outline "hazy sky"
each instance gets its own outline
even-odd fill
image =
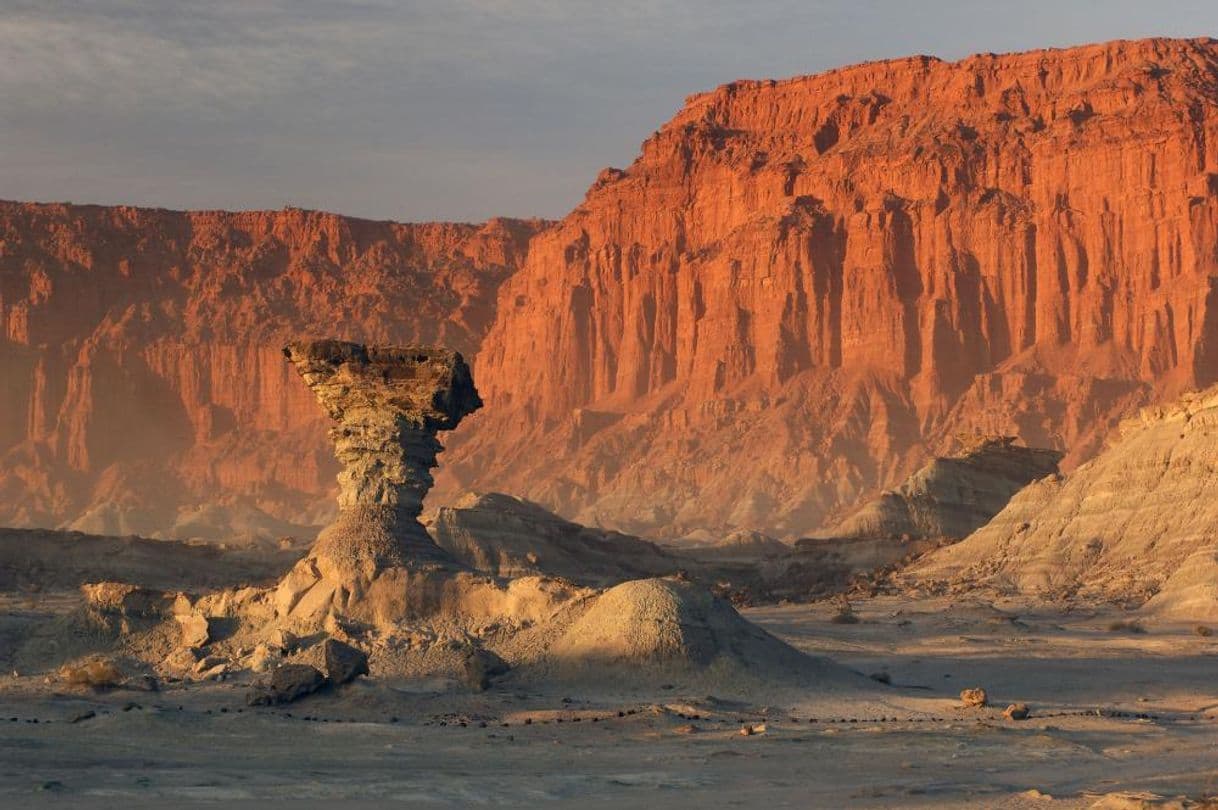
[[[86,0],[0,0],[0,198],[153,205],[181,208],[275,208],[292,205],[391,220],[482,219],[494,214],[559,217],[576,203],[601,167],[628,165],[642,140],[680,107],[685,96],[742,77],[784,77],[877,58],[927,53],[945,58],[1130,37],[1218,35],[1218,0],[1002,0],[847,1],[583,0]]]

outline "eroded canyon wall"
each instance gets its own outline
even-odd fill
[[[894,485],[933,456],[951,452],[958,434],[998,434],[1065,451],[1064,469],[1092,455],[1123,414],[1218,378],[1218,44],[1211,40],[1149,40],[943,62],[927,56],[881,62],[783,81],[740,81],[697,96],[647,141],[633,166],[603,171],[581,204],[558,225],[499,220],[480,226],[376,223],[301,211],[225,214],[46,205],[0,204],[0,523],[54,525],[67,521],[95,531],[139,531],[175,524],[187,534],[217,522],[319,523],[328,517],[335,473],[321,418],[276,352],[290,338],[327,335],[364,342],[437,342],[475,355],[474,374],[487,405],[449,438],[437,478],[439,501],[464,487],[522,495],[581,522],[652,534],[739,527],[796,536],[830,523],[881,487]]]
[[[487,407],[459,430],[444,461],[446,486],[506,490],[542,503],[574,519],[640,532],[738,526],[795,535],[824,524],[879,485],[892,485],[963,433],[1011,434],[1028,444],[1066,450],[1066,468],[1093,454],[1118,417],[1141,405],[1214,380],[1218,369],[1218,48],[1213,40],[1147,40],[945,62],[927,56],[873,63],[785,81],[740,81],[697,96],[647,141],[630,168],[605,170],[573,213],[534,240],[523,268],[499,289],[498,316],[475,362],[475,374]]]
[[[531,235],[544,223],[496,219],[484,225],[442,224],[402,225],[292,209],[270,212],[179,212],[117,207],[0,203],[0,525],[71,525],[98,533],[167,533],[190,537],[283,531],[326,520],[338,468],[325,432],[325,417],[280,354],[285,342],[302,337],[331,336],[384,343],[439,342],[472,355],[493,318],[496,288],[523,261]]]

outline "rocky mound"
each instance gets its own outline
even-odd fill
[[[1218,500],[1212,498],[1218,479],[1218,387],[1188,395],[1172,406],[1148,408],[1121,425],[1119,439],[1093,460],[1066,476],[1047,477],[1022,489],[994,519],[960,543],[935,552],[913,569],[912,577],[923,582],[938,580],[969,586],[980,585],[1056,598],[1079,596],[1139,603],[1158,593],[1147,607],[1166,613],[1213,612],[1218,606],[1210,597],[1214,592],[1214,526],[1218,524]]]
[[[617,532],[587,527],[565,520],[529,501],[498,493],[476,494],[471,493],[438,510],[428,527],[437,545],[469,567],[501,577],[514,577],[541,574],[560,577],[585,585],[607,585],[637,578],[672,574],[682,567],[681,561],[652,543]]]
[[[503,581],[474,571],[432,541],[418,519],[440,446],[436,437],[481,405],[468,368],[458,353],[431,347],[374,347],[330,340],[293,343],[284,352],[337,425],[330,431],[341,463],[339,515],[320,535],[307,555],[272,589],[244,588],[191,597],[184,594],[138,594],[138,613],[127,609],[128,592],[116,585],[118,597],[95,598],[65,631],[80,637],[96,625],[123,639],[131,653],[170,672],[210,678],[244,670],[267,671],[270,677],[249,698],[259,704],[280,702],[343,682],[318,668],[339,650],[348,675],[366,664],[375,672],[405,676],[442,674],[481,689],[514,668],[520,678],[592,669],[616,689],[631,685],[656,686],[657,665],[670,676],[711,677],[717,672],[751,672],[750,684],[768,678],[846,676],[831,666],[807,658],[742,620],[732,607],[687,581],[649,579],[630,582],[603,593],[559,579],[533,576]],[[513,511],[540,521],[539,511],[517,502]],[[555,536],[568,541],[575,528],[551,525]],[[145,606],[155,604],[168,621],[156,622]],[[738,678],[722,685],[740,691],[746,682]],[[575,545],[567,562],[576,566],[580,546]],[[331,644],[330,652],[309,652],[319,643]]]
[[[792,546],[776,538],[761,532],[741,529],[722,534],[718,534],[704,530],[693,532],[678,540],[669,541],[667,549],[681,556],[712,560],[735,558],[742,560],[757,560],[770,559],[788,554],[792,551]]]
[[[1058,472],[1058,463],[1062,456],[1059,451],[1022,447],[1014,444],[1014,436],[983,439],[955,456],[936,458],[916,472],[895,489],[885,492],[825,534],[830,537],[849,539],[961,539],[984,525],[1006,505],[1013,495],[1033,481]]]
[[[602,593],[587,611],[574,620],[548,650],[547,662],[554,672],[585,679],[616,675],[623,668],[633,669],[636,677],[655,677],[706,675],[738,682],[742,679],[773,680],[800,678],[824,667],[743,618],[730,605],[690,582],[669,578],[625,582]]]

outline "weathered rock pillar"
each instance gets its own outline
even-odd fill
[[[469,369],[459,353],[435,346],[376,347],[335,340],[296,341],[283,350],[336,425],[329,430],[343,469],[339,476],[339,516],[319,536],[310,556],[334,571],[369,576],[385,568],[448,560],[446,553],[436,546],[418,520],[425,495],[434,483],[430,472],[442,447],[435,434],[455,428],[462,418],[482,406]]]

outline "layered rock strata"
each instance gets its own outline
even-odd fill
[[[333,516],[336,464],[326,434],[327,422],[278,349],[302,334],[323,334],[378,344],[444,343],[471,357],[490,325],[497,287],[520,263],[540,222],[496,219],[484,224],[376,222],[311,210],[187,212],[139,208],[0,202],[0,526],[61,526],[92,533],[225,540],[241,535],[309,539]]]
[[[1218,523],[1218,503],[1213,496],[1218,479],[1218,387],[1191,394],[1171,405],[1150,407],[1121,424],[1119,439],[1094,459],[1066,475],[1046,477],[1021,490],[993,520],[961,542],[933,553],[914,569],[911,576],[920,583],[940,581],[962,588],[986,587],[1054,598],[1100,598],[1134,605],[1154,596],[1147,607],[1165,615],[1190,615],[1209,619],[1218,608],[1215,527]]]
[[[1013,435],[1029,446],[1060,449],[1067,470],[1095,453],[1112,427],[1139,408],[1218,378],[1218,41],[1158,39],[942,61],[927,55],[860,65],[784,80],[738,81],[697,95],[644,142],[633,165],[604,171],[575,211],[533,240],[523,267],[500,288],[496,319],[474,363],[488,409],[456,433],[448,466],[462,489],[498,489],[528,498],[575,520],[641,534],[746,528],[780,537],[801,536],[834,523],[881,487],[894,487],[933,457],[948,452],[957,433]]]
[[[392,343],[443,341],[472,356],[490,408],[456,431],[440,489],[512,492],[584,524],[655,536],[744,528],[791,539],[834,524],[860,503],[948,451],[959,432],[1014,435],[1027,445],[1063,450],[1065,470],[1092,456],[1122,417],[1218,379],[1218,43],[1154,39],[943,62],[930,56],[896,59],[784,80],[738,81],[696,96],[645,142],[631,167],[603,171],[581,204],[557,225],[501,220],[482,225],[397,225],[302,211],[189,213],[62,205],[0,203],[0,524],[73,524],[82,531],[224,535],[223,520],[194,516],[199,503],[218,503],[252,529],[293,533],[283,522],[324,524],[334,470],[321,420],[309,412],[273,346],[321,329],[347,339]]]
[[[1033,481],[1057,473],[1062,453],[1054,450],[1023,447],[1015,444],[1013,437],[990,437],[974,442],[956,455],[936,458],[893,490],[886,491],[825,534],[830,537],[848,539],[961,539],[983,526],[1000,511],[1016,493]]]
[[[334,340],[294,342],[283,351],[335,424],[329,434],[343,468],[339,474],[338,518],[319,534],[311,556],[326,559],[334,565],[358,568],[369,574],[392,565],[409,566],[421,561],[446,558],[419,521],[424,499],[433,482],[431,473],[442,447],[435,434],[455,428],[462,419],[482,406],[464,358],[454,351],[429,346],[374,347]]]
[[[375,347],[335,340],[291,342],[283,351],[334,423],[329,433],[343,468],[339,474],[338,517],[321,532],[310,552],[281,583],[275,600],[279,615],[307,618],[365,608],[365,596],[380,582],[381,596],[397,603],[422,595],[408,585],[439,571],[455,571],[462,567],[434,543],[419,521],[423,500],[432,484],[431,470],[442,447],[435,434],[452,428],[482,404],[464,360],[458,352],[430,346]],[[392,618],[378,607],[379,621]]]

